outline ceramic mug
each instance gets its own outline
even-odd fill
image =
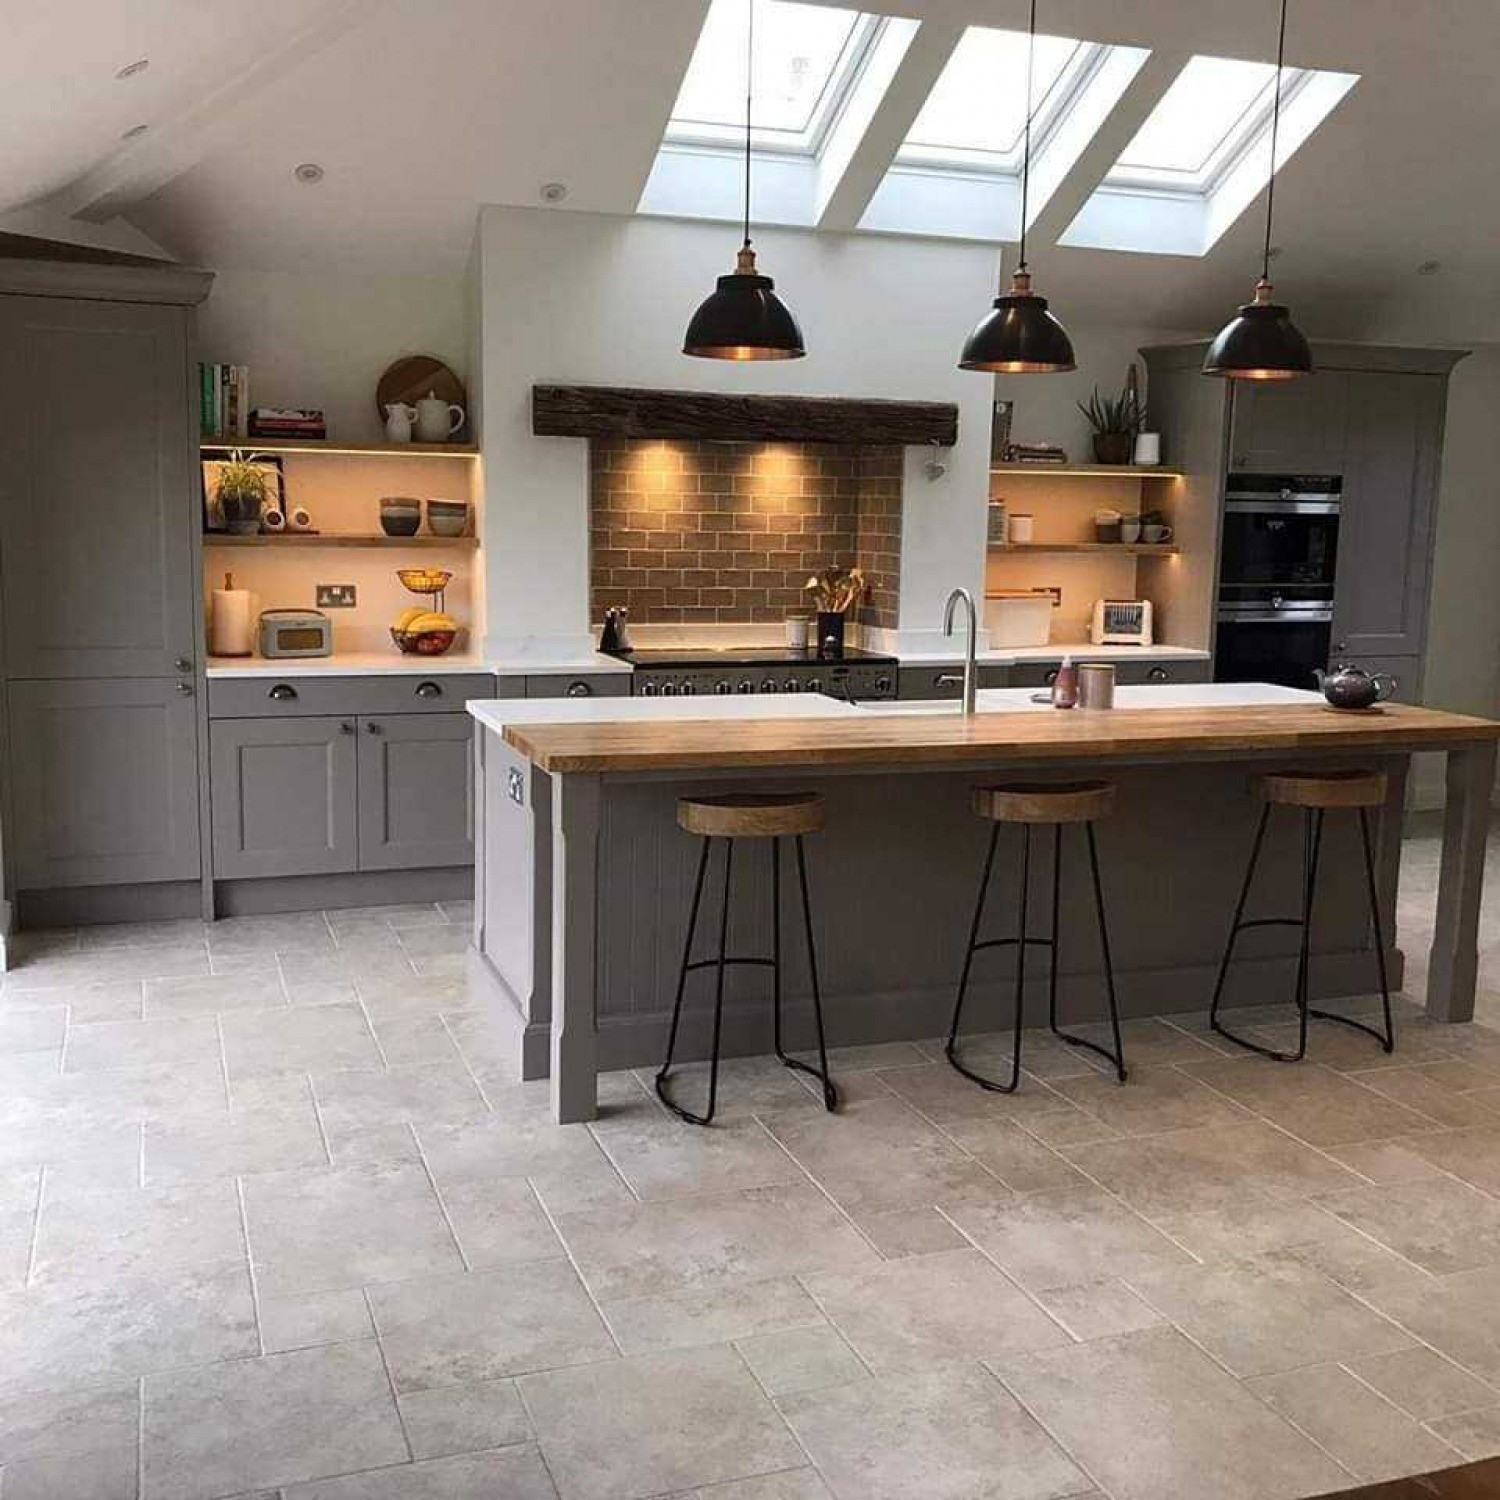
[[[1138,543],[1141,539],[1142,526],[1138,517],[1127,517],[1122,519],[1120,526],[1120,539],[1123,543],[1130,544]]]
[[[1150,544],[1161,544],[1169,542],[1173,539],[1174,533],[1172,528],[1161,524],[1148,524],[1141,527],[1141,536],[1143,541]]]

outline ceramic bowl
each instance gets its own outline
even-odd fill
[[[446,537],[459,537],[466,533],[468,522],[468,505],[460,503],[428,502],[427,517],[429,530],[435,535]]]
[[[416,534],[420,526],[420,513],[414,512],[409,514],[399,513],[391,513],[383,511],[380,518],[381,527],[385,534],[392,537],[409,537]]]

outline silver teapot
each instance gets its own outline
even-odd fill
[[[1315,681],[1329,703],[1336,708],[1350,710],[1364,710],[1392,697],[1398,687],[1397,679],[1387,674],[1379,673],[1372,674],[1355,665],[1339,664],[1331,673],[1314,670]]]

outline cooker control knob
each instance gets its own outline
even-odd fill
[[[650,681],[646,681],[640,685],[640,692],[642,696],[656,696],[658,691],[657,684]]]
[[[713,690],[715,694],[724,695],[731,693],[731,685],[727,679],[719,679],[714,684]]]
[[[754,688],[754,684],[750,679],[746,678],[739,681],[736,685],[735,689],[737,693],[746,694],[753,692]]]
[[[879,695],[883,696],[891,693],[893,686],[891,678],[885,675],[876,677],[874,686],[875,692]]]
[[[818,677],[814,676],[807,681],[806,690],[815,693],[822,691],[822,680]]]
[[[784,684],[784,691],[788,693],[795,693],[801,691],[801,682],[795,677],[789,677]]]
[[[666,681],[661,686],[661,694],[664,696],[675,696],[678,691],[677,685],[671,681]]]
[[[770,677],[766,677],[760,684],[759,690],[763,693],[774,693],[778,691],[778,686],[775,680]]]
[[[696,687],[692,681],[688,680],[684,680],[679,686],[679,694],[686,696],[694,695],[696,692]]]

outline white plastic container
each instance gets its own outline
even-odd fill
[[[1051,594],[1018,591],[985,597],[985,625],[993,648],[1046,646],[1049,641],[1053,603]]]

